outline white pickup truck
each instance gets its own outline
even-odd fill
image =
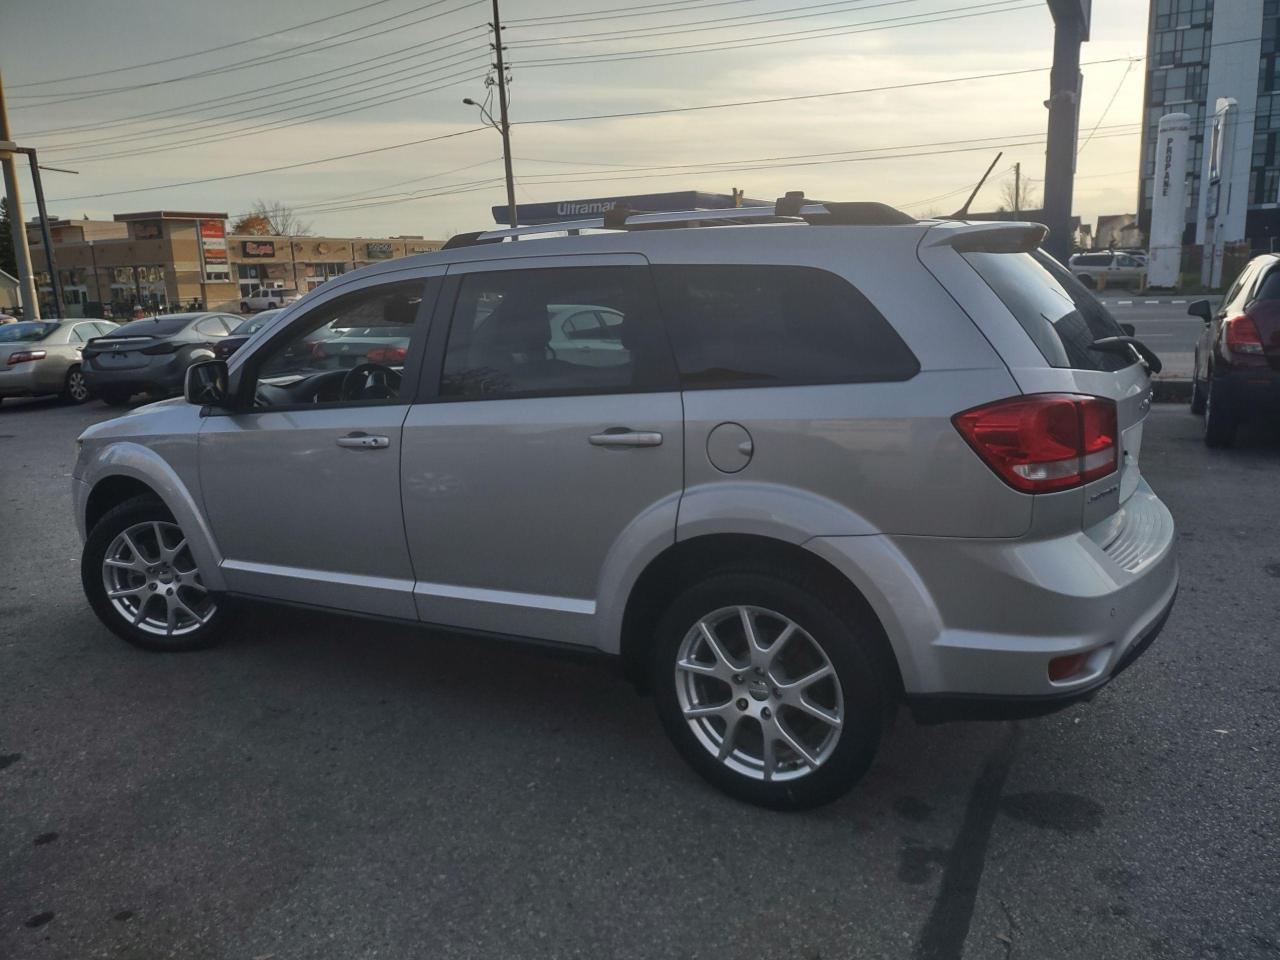
[[[240,313],[247,313],[278,308],[294,302],[300,299],[301,295],[296,289],[284,288],[264,288],[254,289],[249,296],[241,299],[240,304]]]

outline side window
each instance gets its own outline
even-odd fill
[[[347,403],[396,400],[408,391],[402,385],[412,337],[422,301],[425,281],[415,280],[363,289],[316,306],[292,324],[282,337],[273,341],[256,367],[253,405],[258,408],[300,404]]]
[[[660,301],[674,345],[682,385],[686,388],[740,387],[906,380],[919,372],[918,361],[892,327],[868,299],[845,280],[827,271],[803,267],[744,265],[655,266]]]
[[[1261,280],[1255,295],[1253,299],[1259,301],[1273,301],[1280,300],[1280,269],[1272,269]]]
[[[640,267],[610,266],[536,269],[471,273],[461,283],[446,348],[440,390],[443,397],[483,399],[533,395],[612,393],[664,388],[664,354],[646,284],[646,271]]]
[[[72,343],[84,343],[93,336],[91,329],[89,324],[77,324],[72,328],[69,340]]]
[[[94,324],[93,325],[98,332],[97,335],[104,336],[109,334],[117,328],[117,325],[109,322],[102,321]]]

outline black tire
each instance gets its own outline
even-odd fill
[[[276,309],[276,305],[273,301],[268,301],[267,306],[267,310],[272,310]]]
[[[93,611],[105,626],[122,639],[142,649],[163,652],[180,652],[206,648],[218,642],[233,614],[226,598],[217,596],[212,614],[202,626],[178,636],[164,636],[149,632],[131,623],[113,604],[108,595],[103,571],[107,551],[120,533],[135,525],[156,521],[174,523],[173,518],[162,502],[152,496],[139,496],[130,499],[109,510],[94,526],[86,539],[81,558],[81,577],[83,589]],[[163,598],[151,598],[152,603]]]
[[[1193,372],[1192,390],[1190,404],[1190,412],[1194,415],[1203,415],[1205,411],[1206,401],[1206,391],[1203,383]]]
[[[242,301],[240,304],[240,312],[246,314],[251,312],[251,308],[247,301]]]
[[[1210,379],[1206,393],[1204,416],[1204,441],[1207,446],[1215,448],[1225,448],[1233,445],[1239,421],[1233,402],[1227,395],[1220,381]]]
[[[1084,275],[1078,278],[1083,286],[1087,289],[1092,290],[1097,290],[1097,282],[1092,276]]]
[[[62,401],[71,404],[82,404],[91,399],[92,394],[87,385],[79,365],[74,365],[69,368],[65,378],[63,388],[59,396]]]
[[[758,570],[720,572],[684,590],[667,609],[659,624],[652,653],[651,678],[659,718],[678,751],[697,772],[717,788],[742,801],[778,810],[802,810],[829,803],[846,793],[864,776],[874,758],[893,699],[890,685],[871,645],[879,624],[861,622],[859,616],[841,616],[835,607],[807,587]],[[791,620],[810,636],[832,666],[843,697],[844,713],[835,741],[817,767],[794,779],[768,781],[730,768],[720,761],[692,730],[681,709],[676,663],[686,637],[712,612],[739,606],[763,608]],[[753,684],[750,678],[739,691],[724,681],[731,707],[751,703],[743,693]],[[760,738],[761,720],[746,721],[748,734]],[[751,693],[758,707],[767,692]],[[781,718],[788,707],[773,705]]]
[[[133,392],[127,388],[103,388],[100,392],[100,396],[104,403],[110,406],[123,406],[127,404],[133,396]]]

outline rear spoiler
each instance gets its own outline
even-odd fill
[[[958,222],[941,224],[930,229],[921,245],[926,247],[949,246],[959,252],[1021,253],[1035,251],[1048,235],[1048,227],[1038,223],[993,221],[989,222]]]

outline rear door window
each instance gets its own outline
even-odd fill
[[[675,351],[683,388],[692,389],[910,380],[919,370],[918,361],[890,324],[868,299],[844,279],[824,270],[805,267],[756,265],[671,265],[654,267],[660,301]]]
[[[1117,371],[1138,362],[1136,357],[1090,349],[1096,339],[1124,336],[1124,332],[1103,305],[1077,280],[1048,255],[1038,251],[1034,254],[971,252],[963,254],[964,258],[1006,306],[1053,367],[1100,371]]]

